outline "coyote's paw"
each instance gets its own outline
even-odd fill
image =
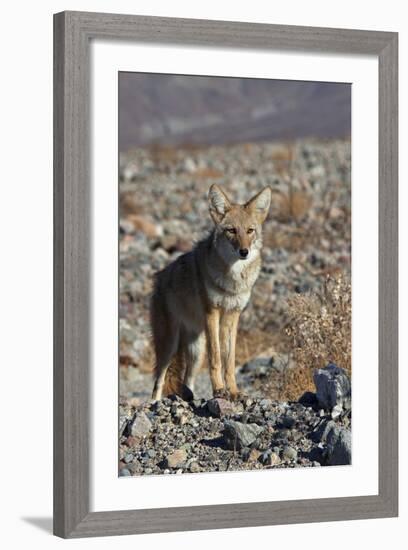
[[[248,395],[243,392],[239,391],[230,394],[231,398],[233,401],[237,401],[242,403],[245,405],[250,398]]]
[[[216,398],[220,398],[229,400],[231,398],[230,394],[226,389],[222,388],[223,389],[218,389],[213,391],[213,397]]]

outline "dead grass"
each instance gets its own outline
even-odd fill
[[[242,365],[251,359],[264,353],[272,348],[276,349],[279,341],[279,336],[270,332],[265,331],[258,329],[253,329],[250,331],[238,331],[236,349],[236,362],[237,366]]]
[[[299,190],[294,190],[290,185],[288,193],[274,193],[273,206],[275,213],[275,219],[280,222],[285,223],[292,221],[298,223],[303,219],[310,209],[312,204],[311,197],[305,191]]]
[[[150,342],[149,343],[141,356],[140,360],[135,361],[132,357],[126,354],[121,352],[119,359],[120,367],[125,369],[128,367],[135,367],[139,369],[142,373],[148,373],[153,371],[154,361],[154,354],[152,346]]]
[[[162,162],[169,163],[174,163],[178,161],[179,157],[179,148],[173,146],[167,145],[153,144],[150,148],[150,155],[152,160],[156,165]]]
[[[294,148],[293,144],[289,144],[281,146],[275,148],[271,155],[275,171],[281,176],[285,176],[290,173],[294,157]]]
[[[304,227],[282,226],[271,225],[267,229],[264,236],[264,241],[265,245],[274,248],[284,248],[292,252],[296,252],[303,249],[313,240],[315,240],[315,234]]]
[[[194,178],[200,180],[217,179],[222,177],[223,176],[222,172],[216,169],[209,167],[205,167],[207,168],[201,168],[197,169],[194,173]]]
[[[321,368],[332,362],[343,368],[350,374],[351,370],[351,286],[345,275],[327,277],[321,293],[311,293],[307,295],[296,295],[288,301],[288,311],[291,319],[286,331],[292,343],[292,354],[297,366],[287,371],[284,387],[284,398],[291,400],[296,400],[306,391],[314,390],[312,375],[315,368]]]

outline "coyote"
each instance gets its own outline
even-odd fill
[[[268,215],[271,199],[271,188],[265,188],[243,205],[232,203],[220,187],[214,184],[208,189],[209,211],[215,226],[208,236],[196,244],[192,251],[182,255],[155,275],[154,287],[151,299],[151,328],[156,359],[155,370],[155,381],[152,399],[159,400],[164,395],[175,393],[186,399],[192,399],[195,377],[201,365],[206,348],[214,397],[239,398],[235,377],[235,346],[239,316],[248,303],[252,288],[259,274],[261,266],[262,225]]]

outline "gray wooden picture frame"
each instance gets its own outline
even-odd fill
[[[398,127],[398,33],[305,27],[78,12],[65,12],[54,15],[54,352],[54,533],[63,538],[225,528],[369,518],[394,517],[398,512],[398,427],[397,344],[398,334],[397,275]],[[379,494],[370,496],[152,509],[97,512],[90,511],[89,414],[90,379],[89,374],[90,217],[89,146],[90,133],[89,84],[90,77],[89,44],[93,38],[222,47],[289,50],[349,54],[370,54],[378,57],[379,65],[379,400]]]

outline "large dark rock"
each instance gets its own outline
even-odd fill
[[[233,450],[240,450],[241,448],[250,446],[264,430],[264,428],[255,424],[245,424],[235,421],[226,421],[224,424],[223,438],[227,448]]]
[[[230,401],[222,398],[212,398],[207,403],[207,408],[210,414],[215,417],[220,418],[224,416],[233,415],[237,410],[236,406]]]
[[[312,432],[310,438],[311,436],[312,441],[319,443],[320,442],[325,443],[328,435],[332,428],[336,426],[335,422],[332,420],[328,421],[324,420],[318,424]]]
[[[333,426],[330,430],[327,436],[327,442],[326,461],[328,465],[347,465],[351,464],[351,431],[341,427]]]
[[[351,383],[349,377],[343,369],[334,364],[330,364],[324,368],[315,370],[313,377],[316,389],[316,396],[319,406],[330,411],[336,407],[337,409],[341,408],[346,410],[351,408]]]

